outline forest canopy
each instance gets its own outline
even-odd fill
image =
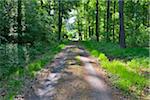
[[[87,40],[99,38],[101,40],[114,42],[119,43],[119,5],[117,0],[87,0],[1,0],[0,3],[0,34],[1,43],[22,43],[20,44],[29,43],[33,44],[37,42],[47,42],[59,40],[63,40],[63,36],[68,34],[74,30],[77,30],[70,36],[77,38],[76,35],[77,35],[84,40]],[[125,0],[123,5],[124,25],[125,38],[127,46],[148,46],[148,37],[149,25],[148,18],[149,20],[148,7],[148,0]],[[68,33],[66,22],[70,17],[75,17],[75,22],[70,25],[69,23],[70,28]],[[75,11],[70,14],[73,10]],[[98,15],[95,13],[98,12]],[[98,25],[96,24],[98,21]]]

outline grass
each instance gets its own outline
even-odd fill
[[[110,79],[115,86],[116,86],[124,92],[128,94],[132,94],[136,96],[134,97],[146,97],[147,95],[144,91],[145,88],[148,87],[149,79],[148,75],[150,72],[149,63],[150,59],[149,57],[149,53],[148,49],[142,48],[127,48],[123,49],[118,46],[117,44],[111,43],[100,42],[92,41],[84,41],[86,42],[81,42],[82,45],[87,48],[92,55],[98,58],[102,67],[106,70],[108,74],[111,78]]]
[[[148,49],[144,48],[127,48],[123,49],[118,46],[117,44],[101,42],[89,41],[85,41],[87,42],[81,42],[81,44],[85,46],[90,52],[93,56],[97,57],[100,61],[100,63],[104,69],[106,69],[109,74],[109,76],[111,76],[110,80],[112,80],[112,83],[120,89],[124,91],[125,93],[132,94],[136,95],[137,97],[140,96],[146,95],[143,90],[148,86],[149,80],[148,73],[150,72],[149,69],[149,61],[150,61]],[[0,99],[5,100],[13,100],[14,96],[20,93],[25,83],[24,82],[25,78],[27,77],[31,79],[35,76],[36,72],[43,68],[49,61],[51,61],[55,54],[56,54],[68,43],[67,42],[60,44],[56,43],[55,45],[47,45],[48,48],[44,49],[44,47],[40,46],[36,46],[40,48],[30,50],[32,51],[32,58],[31,56],[32,59],[29,64],[26,65],[26,67],[18,66],[13,66],[11,69],[7,70],[7,75],[6,73],[4,78],[3,75],[1,79],[0,80],[0,92],[5,95],[4,97],[0,97]],[[1,67],[0,69],[2,73],[4,71]]]
[[[51,61],[55,54],[56,54],[62,50],[60,49],[63,49],[65,45],[64,43],[61,44],[57,43],[52,45],[51,46],[47,45],[49,47],[45,50],[44,48],[39,47],[39,48],[37,47],[38,50],[34,50],[32,49],[33,50],[36,57],[33,57],[34,59],[30,61],[30,63],[25,66],[12,66],[12,68],[10,69],[5,68],[7,69],[4,70],[8,69],[7,74],[5,72],[3,76],[0,77],[2,77],[0,81],[0,91],[3,96],[0,96],[0,99],[5,100],[13,100],[14,96],[20,93],[21,93],[22,90],[24,86],[25,82],[25,81],[27,77],[32,80],[35,76],[36,72],[42,69],[47,63]],[[0,69],[2,73],[3,68],[0,68]],[[36,51],[36,53],[34,52]]]

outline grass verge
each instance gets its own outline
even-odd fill
[[[110,77],[110,79],[115,86],[116,86],[125,93],[128,94],[133,95],[137,98],[141,97],[146,98],[148,98],[148,92],[144,92],[148,90],[149,76],[148,78],[150,71],[149,64],[150,58],[148,57],[149,55],[148,49],[142,48],[127,48],[123,49],[118,46],[117,44],[101,42],[91,41],[84,41],[86,42],[81,42],[82,45],[87,48],[92,55],[98,58],[102,67],[106,70]]]

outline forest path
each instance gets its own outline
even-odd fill
[[[64,48],[59,54],[57,54],[51,64],[47,65],[45,69],[43,69],[37,73],[37,75],[36,80],[32,86],[32,88],[27,91],[25,95],[25,100],[113,100],[112,91],[111,93],[111,88],[106,84],[105,79],[103,76],[103,72],[100,69],[97,59],[91,57],[87,51],[79,46],[72,44],[74,45],[69,45]]]

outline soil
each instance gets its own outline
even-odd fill
[[[52,62],[45,67],[45,69],[43,69],[38,72],[34,81],[32,81],[32,84],[28,85],[23,97],[22,98],[16,97],[16,100],[128,100],[128,98],[125,98],[117,89],[113,88],[112,87],[106,76],[106,73],[100,66],[97,59],[93,57],[91,57],[89,53],[83,48],[77,45],[73,44],[74,45],[67,45],[60,53],[56,55]]]

